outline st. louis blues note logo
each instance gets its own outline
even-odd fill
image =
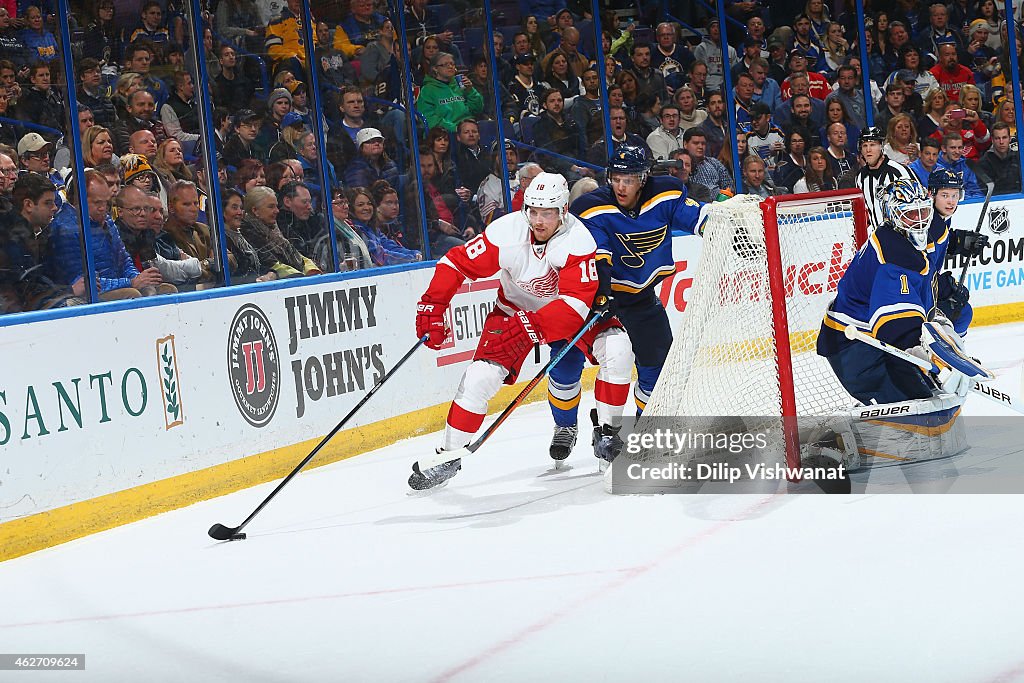
[[[659,228],[644,232],[627,234],[615,233],[625,249],[629,253],[620,257],[620,262],[624,265],[631,268],[641,268],[646,264],[643,256],[653,251],[664,241],[667,234],[667,224]]]

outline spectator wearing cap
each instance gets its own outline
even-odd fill
[[[387,180],[393,187],[398,187],[398,180],[399,170],[394,161],[389,158],[384,149],[384,136],[378,129],[368,127],[360,130],[356,137],[355,143],[358,151],[358,156],[350,162],[345,171],[344,182],[346,187],[369,187],[378,180]]]
[[[958,101],[961,87],[966,83],[975,84],[974,73],[968,68],[960,64],[956,43],[943,43],[938,46],[938,63],[929,70],[950,101]]]
[[[31,87],[23,90],[16,109],[17,117],[55,130],[54,134],[47,132],[45,136],[52,142],[56,141],[58,136],[57,131],[64,131],[66,112],[64,99],[58,89],[52,87],[50,67],[48,63],[35,63],[29,69],[29,79]]]
[[[54,34],[45,28],[42,12],[38,6],[30,5],[24,12],[24,18],[26,26],[18,35],[31,57],[32,62],[50,63],[60,56],[60,50]]]
[[[790,72],[787,67],[788,57],[788,53],[785,42],[779,37],[774,35],[767,40],[767,47],[769,55],[767,59],[768,67],[768,76],[780,84],[785,80]]]
[[[54,147],[38,133],[30,132],[21,138],[18,144],[17,151],[21,166],[25,171],[39,174],[55,185],[57,194],[56,199],[58,210],[62,205],[65,199],[64,192],[64,180],[62,175],[51,166],[51,155]]]
[[[305,67],[305,57],[302,0],[287,0],[287,4],[281,11],[280,15],[268,24],[265,30],[265,37],[264,48],[272,63],[273,71],[277,72],[282,68],[288,68],[295,73],[303,72]]]
[[[794,90],[791,84],[794,79],[800,76],[804,77],[807,83],[803,92],[820,101],[824,101],[832,91],[831,86],[825,76],[817,72],[807,70],[807,59],[803,52],[796,50],[790,50],[787,61],[789,71],[789,75],[780,85],[781,96],[784,101],[800,90]]]
[[[975,80],[979,83],[989,82],[998,70],[998,51],[987,44],[991,33],[989,23],[984,19],[975,19],[970,25],[968,32],[968,43],[965,50],[968,61],[977,75]]]
[[[957,31],[951,30],[948,24],[948,10],[945,4],[937,3],[931,5],[928,9],[929,21],[928,26],[923,29],[913,38],[913,42],[926,54],[931,55],[933,60],[939,61],[939,46],[945,44],[953,44],[957,51],[962,53],[965,47],[962,35]]]
[[[92,110],[95,124],[111,129],[116,122],[117,118],[116,110],[112,98],[113,92],[112,88],[102,82],[100,63],[96,59],[86,58],[76,62],[76,75],[78,80],[77,91],[77,97],[80,108],[82,104]]]
[[[750,66],[754,60],[761,57],[760,41],[747,37],[742,41],[741,45],[743,52],[740,59],[731,69],[731,76],[734,83],[736,79],[740,74],[749,72]]]
[[[439,126],[450,132],[454,132],[459,122],[468,118],[475,118],[483,112],[483,98],[467,77],[457,76],[455,59],[450,53],[438,52],[431,61],[431,74],[425,78],[416,102],[416,107],[425,118],[430,128]]]
[[[922,96],[918,91],[917,81],[918,75],[912,69],[901,69],[890,76],[885,85],[886,92],[891,85],[898,85],[903,89],[904,95],[903,111],[911,113],[916,119],[924,115],[924,104]],[[930,73],[924,72],[933,84],[930,88],[939,89]]]
[[[811,19],[805,14],[801,14],[796,17],[793,25],[794,31],[790,50],[797,50],[801,52],[807,61],[807,70],[820,73],[827,71],[828,67],[824,52],[813,35]]]
[[[251,158],[262,159],[262,153],[256,145],[256,141],[262,124],[262,117],[249,109],[243,109],[234,116],[234,132],[225,144],[223,152],[224,161],[229,165],[237,168],[242,159]]]
[[[269,161],[274,162],[286,159],[297,159],[301,139],[306,131],[305,123],[300,115],[294,112],[289,112],[282,120],[280,128],[281,132],[279,141],[272,145],[267,155]]]
[[[139,272],[124,245],[109,212],[113,192],[103,175],[93,169],[85,172],[87,203],[86,211],[89,224],[87,231],[96,276],[100,302],[136,298],[156,292],[163,279],[158,269],[149,268]],[[85,294],[84,276],[76,191],[72,194],[53,220],[51,242],[55,277],[59,283],[69,285],[77,296]]]
[[[265,153],[281,139],[282,122],[284,118],[292,109],[292,95],[286,87],[278,87],[271,92],[267,99],[267,115],[263,118],[261,127],[254,146]]]
[[[752,119],[747,139],[748,150],[762,159],[768,172],[774,171],[781,159],[785,150],[785,140],[782,130],[772,124],[771,111],[768,106],[763,103],[755,103],[750,111]]]
[[[311,123],[308,106],[308,93],[305,81],[295,80],[286,87],[292,95],[292,105],[291,112],[300,115],[308,126]]]
[[[249,106],[255,92],[255,84],[246,75],[244,69],[240,68],[236,49],[231,44],[225,43],[220,46],[218,53],[220,68],[220,73],[213,79],[212,86],[215,102],[222,106]]]
[[[511,61],[516,74],[508,84],[508,90],[517,105],[519,113],[511,119],[514,123],[519,122],[523,116],[532,115],[539,115],[541,109],[539,100],[540,86],[534,79],[535,58],[531,52],[514,56]]]
[[[706,33],[703,37],[701,42],[694,50],[695,59],[704,63],[707,67],[707,88],[711,91],[721,90],[724,84],[723,51],[721,40],[721,28],[717,19],[712,18],[708,21]],[[729,68],[740,60],[734,47],[728,45]]]

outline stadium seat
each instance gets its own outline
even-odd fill
[[[539,116],[527,115],[522,117],[520,122],[521,128],[521,132],[520,137],[523,142],[532,146],[535,142],[534,131],[536,125],[539,120]]]
[[[480,138],[479,145],[487,150],[493,142],[497,139],[497,123],[492,120],[479,120],[478,123]]]
[[[473,60],[477,57],[487,54],[487,50],[484,40],[486,29],[481,27],[469,27],[464,30],[461,42],[468,46],[468,55],[464,49],[463,56],[467,67],[471,65]]]

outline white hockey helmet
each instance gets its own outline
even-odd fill
[[[523,211],[525,216],[529,207],[540,208],[559,208],[560,215],[563,219],[568,208],[569,190],[567,180],[560,174],[543,172],[534,177],[523,196]]]

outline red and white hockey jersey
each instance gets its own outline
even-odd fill
[[[536,243],[524,214],[517,212],[501,217],[487,226],[486,231],[464,245],[450,249],[439,262],[425,296],[434,301],[450,302],[455,292],[466,278],[474,280],[499,274],[498,307],[510,315],[518,309],[536,313],[542,333],[548,341],[570,338],[583,323],[590,309],[598,287],[595,258],[596,244],[590,233],[577,218],[567,213],[560,229],[546,243]]]

